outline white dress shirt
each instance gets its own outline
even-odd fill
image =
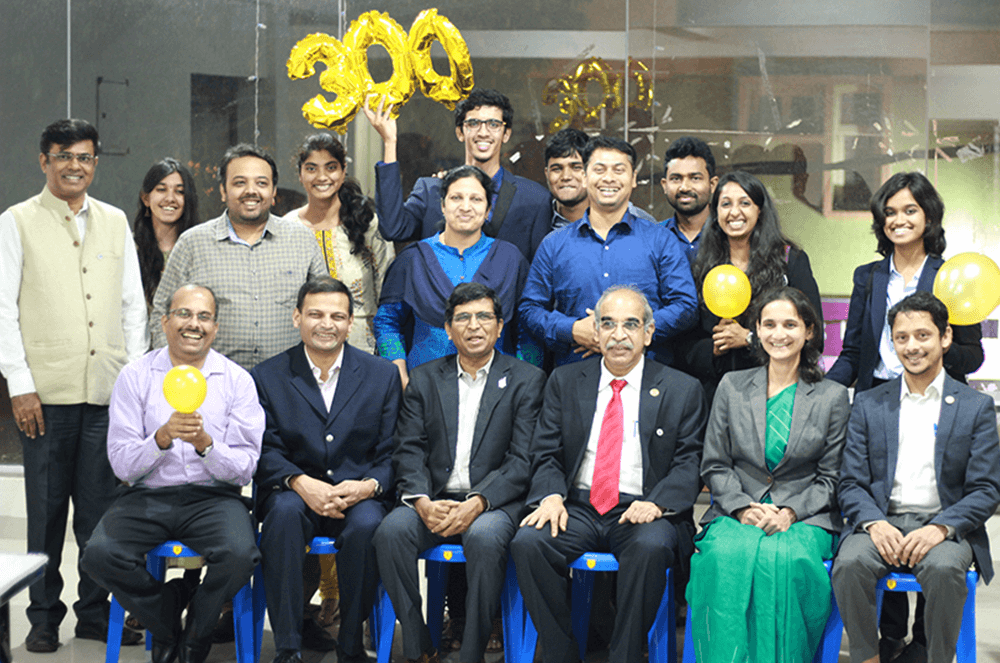
[[[623,378],[616,377],[607,369],[602,360],[598,393],[588,442],[584,457],[574,483],[575,487],[582,490],[590,490],[594,472],[600,431],[606,409],[614,393],[610,383],[616,379],[624,379],[627,383],[620,392],[623,410],[623,437],[619,483],[619,492],[634,495],[643,495],[643,473],[641,444],[639,434],[639,408],[644,361],[641,357],[639,363]]]
[[[304,348],[306,357],[312,372],[316,380],[328,412],[333,401],[338,383],[342,365],[344,353],[343,344],[339,353],[335,361],[329,370],[327,379],[324,382],[321,377],[322,373],[321,369],[314,363],[309,353],[308,348]]]
[[[473,375],[463,369],[459,356],[456,355],[459,405],[458,414],[457,442],[453,469],[445,486],[445,491],[451,493],[466,493],[472,489],[469,468],[476,423],[489,372],[495,356],[494,350],[487,363]]]
[[[903,374],[903,366],[896,353],[892,339],[892,335],[886,315],[879,343],[879,361],[873,373],[874,377],[883,380],[891,380]],[[906,283],[901,273],[897,271],[894,261],[894,256],[890,256],[889,269],[889,278],[886,295],[886,313],[896,304],[906,297],[916,292],[918,283],[926,263],[926,257],[910,281]]]
[[[922,395],[911,392],[904,377],[901,381],[899,420],[899,442],[896,469],[890,496],[889,514],[908,513],[937,513],[941,511],[941,504],[937,486],[934,457],[936,435],[941,409],[945,370],[941,369],[938,374]]]

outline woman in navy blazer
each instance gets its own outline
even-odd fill
[[[872,197],[871,208],[873,218],[872,229],[878,244],[877,251],[885,258],[858,267],[854,272],[852,293],[842,352],[826,377],[849,387],[856,379],[855,392],[861,392],[902,374],[892,347],[886,320],[886,311],[914,290],[931,291],[936,274],[944,261],[942,257],[946,244],[943,226],[944,204],[932,184],[919,171],[893,175]],[[953,326],[953,344],[944,359],[944,369],[955,379],[966,383],[966,375],[977,370],[983,362],[982,333],[979,325]],[[883,364],[880,348],[885,343],[893,365]]]

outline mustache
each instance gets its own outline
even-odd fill
[[[612,339],[607,342],[606,347],[609,350],[620,346],[625,349],[632,350],[634,349],[634,344],[630,341],[626,339],[618,341]]]

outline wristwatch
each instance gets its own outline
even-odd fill
[[[753,342],[754,337],[754,333],[751,329],[751,331],[748,331],[746,339],[747,346],[751,346]]]

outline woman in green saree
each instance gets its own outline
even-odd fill
[[[831,608],[831,585],[822,561],[832,557],[841,522],[835,492],[850,409],[846,387],[824,379],[818,364],[821,351],[818,329],[821,321],[807,299],[797,288],[781,287],[762,294],[755,305],[757,349],[766,365],[724,375],[715,396],[706,435],[701,473],[713,496],[713,503],[701,522],[704,528],[697,537],[687,592],[695,654],[699,663],[753,661],[811,662]]]

